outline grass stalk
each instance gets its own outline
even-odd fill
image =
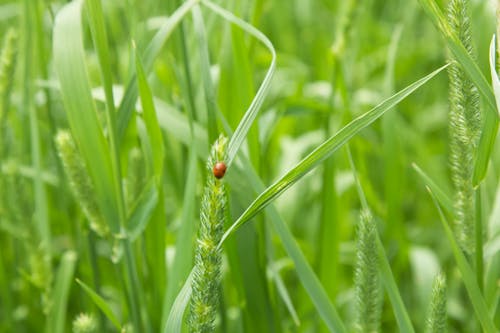
[[[33,62],[35,51],[33,47],[34,43],[34,34],[30,22],[34,13],[31,10],[31,1],[26,0],[23,2],[24,14],[24,40],[23,79],[25,83],[23,93],[23,108],[29,116],[31,159],[35,171],[38,176],[34,178],[35,206],[34,223],[47,256],[46,260],[50,263],[51,259],[51,234],[48,216],[48,207],[45,186],[42,180],[42,165],[41,138],[39,128],[37,111],[33,103],[33,91],[32,87],[33,77],[32,77],[34,68]]]
[[[479,185],[481,186],[475,190],[475,214],[476,212],[475,221],[475,263],[476,277],[479,288],[483,293],[484,281],[484,267],[483,244],[483,223],[482,216],[482,195],[481,191],[483,186]]]

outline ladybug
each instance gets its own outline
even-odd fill
[[[219,179],[223,178],[223,177],[225,174],[227,168],[225,163],[221,161],[220,161],[216,163],[215,164],[213,168],[213,173],[216,178]]]

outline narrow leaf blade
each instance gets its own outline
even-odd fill
[[[391,108],[400,102],[448,66],[445,65],[407,87],[381,103],[376,107],[355,119],[348,124],[333,136],[318,147],[283,176],[259,195],[233,225],[227,230],[222,239],[221,245],[225,239],[244,223],[248,221],[282,193],[341,147],[355,135],[375,121]]]

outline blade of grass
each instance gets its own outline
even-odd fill
[[[64,6],[57,15],[54,26],[53,51],[54,55],[54,66],[59,78],[62,98],[65,106],[68,119],[73,135],[82,153],[94,185],[98,203],[112,231],[116,233],[120,230],[118,214],[118,203],[114,192],[115,188],[113,171],[111,167],[110,153],[101,127],[98,120],[95,106],[90,93],[90,85],[86,69],[82,37],[81,11],[83,6],[81,1],[74,1]]]
[[[32,76],[34,72],[33,60],[36,49],[33,47],[35,35],[31,22],[35,19],[31,16],[34,12],[31,7],[34,4],[28,0],[24,0],[23,23],[27,26],[23,29],[26,33],[24,40],[23,79],[25,83],[22,92],[22,107],[25,113],[29,115],[29,119],[31,159],[36,176],[33,180],[35,211],[33,215],[34,224],[45,250],[49,257],[49,262],[51,255],[51,234],[46,190],[41,175],[43,173],[42,164],[42,152],[40,131],[39,126],[38,113],[35,107],[33,98],[34,94],[31,88]]]
[[[183,201],[184,205],[181,218],[180,229],[178,232],[175,247],[176,250],[167,288],[164,297],[163,303],[162,328],[162,332],[165,331],[167,320],[171,310],[174,299],[193,266],[193,241],[196,234],[195,221],[195,207],[197,176],[197,152],[196,145],[190,144],[190,148],[188,163],[188,176],[185,187],[185,191]]]
[[[392,273],[391,267],[386,255],[385,250],[377,232],[377,248],[382,278],[384,284],[397,320],[398,326],[402,332],[414,332],[413,326],[405,306],[403,302],[394,277]]]
[[[300,326],[300,320],[289,293],[287,288],[280,274],[279,270],[275,267],[276,265],[275,263],[271,263],[268,267],[269,272],[275,282],[276,286],[278,292],[293,320],[296,326]]]
[[[181,333],[182,329],[183,319],[185,310],[189,302],[191,295],[191,287],[194,271],[192,270],[185,282],[182,288],[178,294],[176,298],[169,314],[165,329],[161,332],[166,333]]]
[[[127,231],[130,241],[133,242],[140,236],[145,229],[153,214],[155,208],[159,201],[159,195],[156,183],[152,178],[145,186],[141,194],[132,208],[127,221]]]
[[[113,312],[110,305],[100,295],[95,292],[88,286],[85,283],[78,279],[76,281],[90,297],[94,303],[104,314],[118,330],[121,330],[121,326],[120,322],[117,317]]]
[[[225,233],[220,244],[243,224],[248,221],[282,193],[332,154],[339,148],[360,131],[368,126],[376,120],[395,105],[400,102],[448,66],[445,65],[407,87],[384,101],[374,108],[349,123],[333,136],[318,147],[283,176],[259,195],[231,227]]]
[[[114,148],[111,155],[102,128],[98,119],[95,105],[92,98],[89,79],[85,64],[85,56],[83,43],[82,12],[82,1],[74,1],[64,6],[57,15],[55,22],[53,44],[54,62],[61,86],[61,92],[67,115],[73,135],[82,153],[92,179],[98,203],[112,232],[116,234],[125,226],[126,220],[121,179],[118,149],[115,144],[110,144]],[[129,281],[129,288],[126,288],[130,302],[130,308],[133,321],[136,330],[141,330],[141,318],[140,313],[142,293],[131,247],[128,239],[124,239],[125,260],[123,264]],[[115,133],[110,131],[110,141],[118,142],[115,137]],[[111,127],[113,115],[108,115],[109,125]]]
[[[231,137],[228,146],[228,151],[226,165],[230,166],[240,147],[247,135],[250,128],[258,114],[266,95],[269,90],[269,86],[276,67],[276,53],[272,44],[268,38],[261,32],[246,22],[235,16],[230,12],[209,1],[203,0],[202,4],[206,6],[214,12],[222,17],[226,20],[238,26],[246,32],[253,36],[263,44],[265,45],[270,52],[272,57],[270,65],[262,83],[258,90],[247,111],[246,111],[237,128]]]
[[[158,185],[163,171],[163,164],[165,152],[161,130],[159,126],[152,93],[147,81],[140,56],[135,48],[136,68],[139,92],[143,116],[147,134],[149,139],[149,145],[150,149],[146,151],[146,159],[150,162],[148,163],[152,168],[152,172]],[[151,150],[154,146],[154,151]]]
[[[500,114],[500,81],[497,74],[496,69],[496,40],[497,36],[493,35],[490,45],[489,52],[489,60],[491,77],[493,90],[495,98],[497,110]]]
[[[52,296],[53,304],[47,319],[46,333],[64,333],[65,331],[66,312],[68,311],[68,299],[76,263],[77,259],[77,254],[73,251],[68,251],[63,254],[56,277],[54,286],[55,286]]]
[[[412,166],[414,169],[422,179],[425,185],[432,189],[440,203],[446,210],[446,211],[450,213],[454,212],[454,207],[453,202],[450,197],[438,184],[434,182],[432,178],[423,171],[416,163],[412,163]]]
[[[446,218],[436,197],[430,188],[427,188],[439,213],[440,219],[446,235],[451,246],[452,251],[463,280],[471,302],[483,329],[487,333],[499,332],[493,321],[489,316],[488,308],[476,281],[474,272],[468,263],[457,242],[456,241],[452,231]]]
[[[202,14],[199,5],[195,5],[192,11],[194,28],[198,36],[198,42],[201,64],[201,70],[207,113],[207,122],[208,142],[214,142],[217,138],[217,125],[216,121],[217,107],[214,87],[210,73],[210,61],[208,47],[208,40],[207,42],[205,27]]]

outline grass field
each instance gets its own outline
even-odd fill
[[[95,332],[175,333],[180,332],[278,333],[285,332],[498,332],[500,327],[500,145],[497,140],[500,99],[495,31],[500,27],[496,1],[436,0],[348,0],[344,1],[310,0],[185,0],[148,1],[76,0],[0,0],[0,212],[0,332],[90,333]]]

